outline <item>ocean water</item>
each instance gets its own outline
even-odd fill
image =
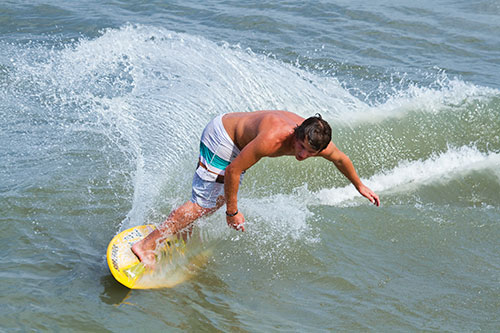
[[[0,218],[2,225],[0,248],[0,331],[27,331],[165,331],[282,332],[365,331],[500,332],[500,68],[500,4],[496,1],[287,1],[19,1],[0,2]],[[119,231],[135,225],[162,222],[171,209],[188,199],[201,131],[210,119],[225,112],[283,108],[306,117],[319,112],[333,125],[333,142],[351,158],[362,180],[380,195],[382,206],[378,208],[359,196],[352,186],[327,160],[311,159],[298,163],[291,157],[263,160],[247,172],[240,193],[240,207],[247,219],[247,232],[239,233],[226,227],[223,210],[198,222],[193,233],[213,250],[207,261],[191,279],[172,288],[129,291],[112,279],[104,256],[109,241]]]

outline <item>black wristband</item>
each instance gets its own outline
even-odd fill
[[[236,212],[231,214],[226,211],[226,215],[229,217],[233,217],[237,215],[238,214],[238,210],[236,210]]]

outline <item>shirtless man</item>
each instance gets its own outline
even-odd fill
[[[319,156],[331,161],[351,182],[361,194],[378,207],[380,204],[379,197],[361,182],[350,159],[334,145],[331,139],[331,127],[318,115],[305,119],[293,113],[285,111],[258,111],[242,113],[231,113],[219,116],[212,120],[202,133],[199,162],[194,176],[191,199],[170,213],[166,221],[144,239],[132,246],[132,250],[141,261],[150,266],[154,264],[156,246],[165,237],[179,232],[201,217],[214,212],[226,203],[226,223],[235,229],[244,231],[244,215],[238,208],[237,195],[243,172],[248,169],[264,157],[293,156],[299,161],[310,157]]]

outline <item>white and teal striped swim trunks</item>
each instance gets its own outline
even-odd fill
[[[200,161],[204,167],[197,168],[196,172],[202,180],[215,182],[218,176],[224,176],[226,168],[231,162],[240,152],[226,131],[221,120],[223,115],[219,115],[210,122],[205,128],[202,134],[200,144]]]
[[[217,206],[217,199],[224,195],[224,189],[223,178],[226,168],[231,162],[240,152],[224,128],[222,121],[222,114],[211,121],[204,130],[201,137],[200,148],[199,165],[193,178],[191,201],[205,208],[212,208]],[[243,173],[240,177],[240,184],[243,177]]]

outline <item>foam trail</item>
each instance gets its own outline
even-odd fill
[[[430,158],[426,160],[410,161],[401,162],[398,166],[389,172],[378,174],[362,182],[376,192],[395,192],[406,191],[434,182],[445,182],[452,179],[458,175],[466,174],[472,171],[487,169],[492,171],[496,175],[500,183],[500,174],[497,169],[500,164],[500,153],[494,153],[485,154],[474,148],[464,146],[457,149],[450,149],[446,152]],[[321,204],[337,206],[356,204],[352,200],[360,196],[353,186],[347,186],[342,188],[324,189],[319,191],[316,196],[319,200]]]

